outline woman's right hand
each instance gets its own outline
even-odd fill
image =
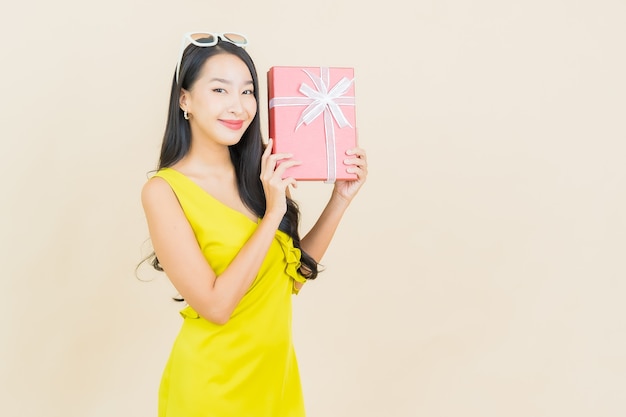
[[[270,138],[267,145],[263,153],[261,160],[261,171],[260,178],[262,182],[265,194],[266,202],[266,211],[265,216],[274,215],[281,220],[287,209],[286,200],[287,186],[297,187],[297,181],[292,177],[283,178],[286,169],[302,164],[301,162],[291,159],[293,155],[285,153],[271,154],[273,142]]]

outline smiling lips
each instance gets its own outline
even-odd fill
[[[219,121],[225,126],[233,130],[240,130],[243,124],[243,120],[228,120],[220,119]]]

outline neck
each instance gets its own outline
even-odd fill
[[[208,141],[192,141],[188,154],[176,165],[184,166],[187,171],[201,177],[208,175],[218,175],[233,174],[234,168],[230,156],[228,146],[218,144]]]

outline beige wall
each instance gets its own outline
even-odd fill
[[[355,66],[360,140],[370,154],[370,180],[349,211],[324,262],[328,270],[295,299],[295,333],[309,417],[362,416],[527,417],[532,416],[625,416],[626,358],[626,256],[626,124],[626,4],[622,1],[433,1],[387,0],[373,8],[359,0],[278,1],[58,1],[4,2],[0,15],[2,162],[0,317],[0,387],[3,416],[95,417],[156,415],[156,385],[180,321],[167,278],[143,269],[148,284],[134,278],[133,268],[149,248],[138,192],[157,159],[171,79],[182,33],[191,29],[246,32],[262,80],[270,65]],[[303,210],[305,230],[313,221],[331,188],[323,184],[304,184],[294,193]]]

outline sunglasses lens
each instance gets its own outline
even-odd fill
[[[191,39],[196,42],[199,43],[214,44],[216,43],[216,39],[214,35],[209,33],[194,33],[190,35]]]
[[[224,33],[222,36],[231,42],[237,45],[242,46],[246,45],[247,43],[247,39],[242,35],[234,33]]]

